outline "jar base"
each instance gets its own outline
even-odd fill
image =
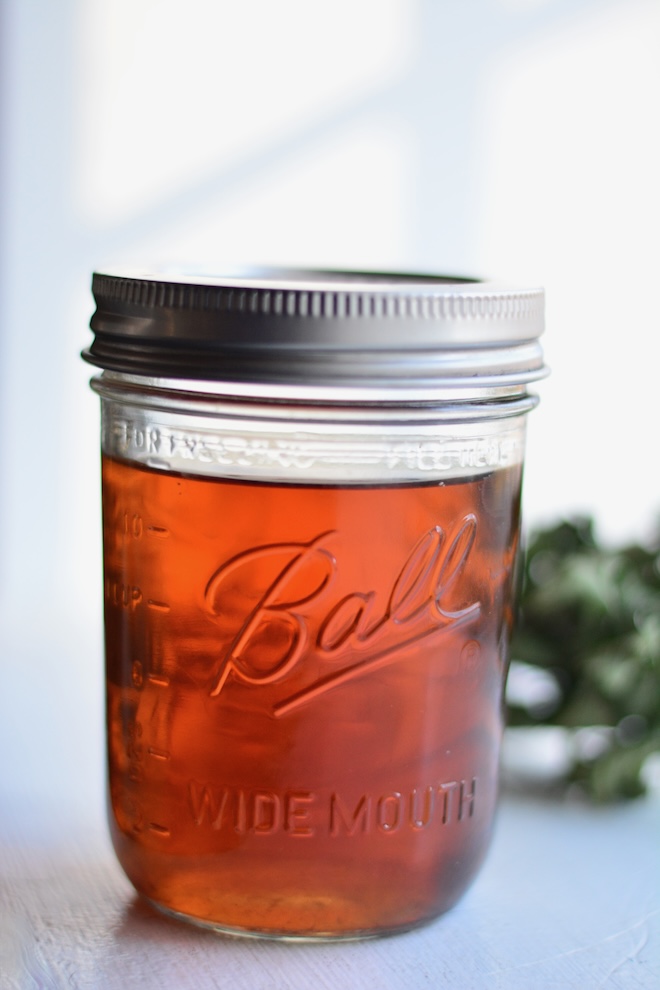
[[[231,938],[306,943],[364,941],[401,934],[430,924],[437,918],[433,917],[386,928],[340,931],[305,932],[301,933],[287,931],[263,929],[250,929],[232,926],[204,919],[175,910],[141,894],[144,901],[160,914],[173,920],[224,936]]]

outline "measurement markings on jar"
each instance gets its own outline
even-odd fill
[[[149,756],[157,760],[162,761],[169,761],[171,757],[171,753],[167,750],[156,747],[150,746],[147,751]]]
[[[131,680],[133,685],[136,689],[141,690],[145,682],[158,687],[168,688],[170,684],[170,678],[164,674],[150,671],[145,673],[143,663],[139,660],[135,660],[132,665],[131,674]]]
[[[169,530],[165,527],[151,525],[147,527],[147,534],[154,537],[159,538],[164,538],[169,536]]]
[[[151,822],[147,824],[146,828],[155,834],[164,838],[169,838],[171,835],[171,831],[169,828],[158,823]]]
[[[170,536],[169,531],[166,526],[152,525],[146,525],[142,516],[137,512],[133,512],[127,510],[121,513],[120,521],[121,533],[125,536],[139,541],[145,534],[157,538],[164,538]]]
[[[165,613],[169,613],[171,609],[170,605],[166,602],[160,601],[153,599],[148,599],[147,604],[148,608],[154,611]]]
[[[140,652],[132,664],[131,679],[133,687],[139,691],[147,689],[140,703],[151,739],[147,742],[142,731],[140,742],[140,766],[135,768],[140,780],[147,779],[156,784],[166,772],[171,760],[169,721],[171,712],[166,691],[170,689],[171,680],[166,668],[167,625],[172,608],[170,602],[158,596],[158,589],[153,588],[151,596],[136,588],[125,595],[136,612],[139,605],[145,610],[137,615],[142,640]],[[141,831],[154,836],[157,843],[166,842],[171,838],[172,830],[154,808],[155,821],[142,810],[136,820]],[[136,539],[140,537],[161,540],[171,535],[165,526],[146,524],[138,514],[129,517],[128,534]]]

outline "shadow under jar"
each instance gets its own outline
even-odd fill
[[[92,383],[102,401],[103,510],[110,824],[117,857],[138,892],[164,912],[230,933],[292,938],[347,938],[387,934],[420,925],[449,908],[470,884],[488,848],[496,802],[504,687],[512,622],[526,412],[535,404],[526,386],[544,373],[541,348],[543,293],[474,280],[372,273],[263,270],[223,278],[95,274],[94,341],[84,357],[104,370]]]

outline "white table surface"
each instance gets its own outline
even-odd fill
[[[458,907],[429,926],[403,935],[363,942],[307,944],[226,938],[160,917],[139,901],[115,861],[100,818],[73,815],[27,803],[1,807],[0,886],[0,986],[5,990],[139,987],[252,990],[306,990],[310,987],[355,990],[429,988],[581,988],[659,988],[660,980],[660,801],[654,799],[598,810],[580,804],[507,796],[502,801],[493,849],[482,873]]]

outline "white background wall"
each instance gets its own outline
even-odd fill
[[[100,651],[101,602],[97,400],[86,387],[90,372],[77,355],[88,340],[90,271],[106,264],[190,260],[213,264],[255,261],[475,273],[545,284],[548,292],[547,356],[554,376],[541,386],[542,406],[531,416],[525,505],[531,524],[576,511],[595,512],[608,539],[636,537],[649,529],[660,506],[658,454],[658,363],[660,4],[653,0],[280,0],[5,0],[2,11],[0,370],[0,672],[11,689],[0,691],[0,742],[9,752],[11,788],[29,788],[31,771],[59,754],[82,772],[97,759],[101,720]],[[36,746],[29,724],[35,718],[49,744]]]

